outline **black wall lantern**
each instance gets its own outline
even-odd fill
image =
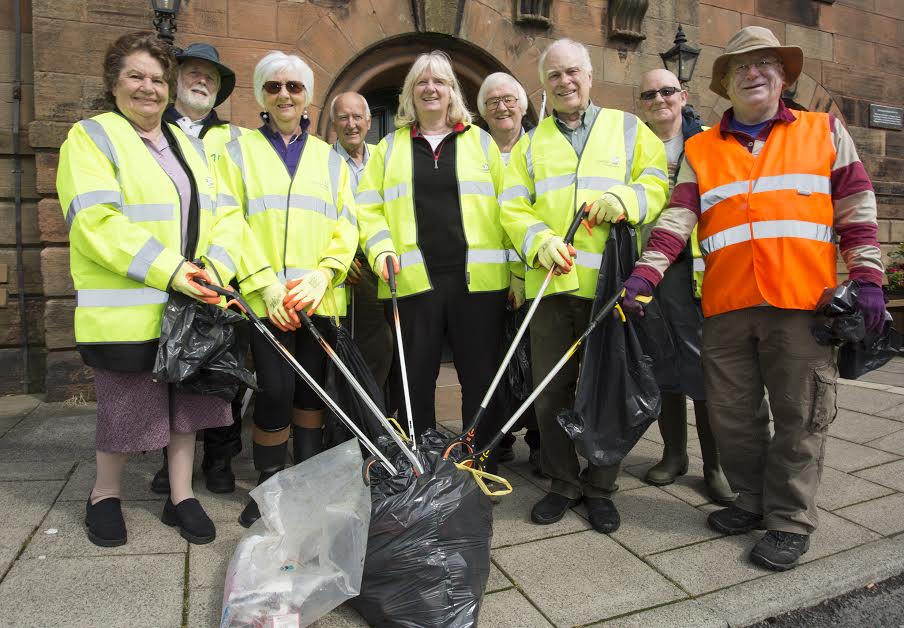
[[[176,22],[176,17],[180,8],[181,0],[150,0],[155,13],[155,17],[153,23],[157,31],[159,38],[171,44],[174,42],[175,33],[177,29]]]
[[[670,71],[678,77],[680,83],[685,84],[689,82],[693,75],[700,50],[687,44],[687,39],[680,23],[674,41],[674,46],[665,53],[659,53],[666,69]]]

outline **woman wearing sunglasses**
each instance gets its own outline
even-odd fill
[[[313,96],[313,71],[297,56],[272,51],[257,64],[253,76],[254,92],[265,122],[256,132],[247,134],[227,144],[225,157],[219,161],[220,193],[232,197],[220,200],[241,206],[246,220],[245,246],[237,274],[240,289],[258,316],[266,314],[271,331],[321,385],[324,381],[326,357],[309,332],[301,328],[296,310],[305,310],[328,338],[331,334],[330,317],[346,315],[345,290],[332,290],[342,284],[357,247],[358,231],[348,169],[330,145],[307,133],[304,111]],[[255,402],[253,437],[253,459],[261,483],[285,467],[290,424],[292,429],[294,463],[303,461],[321,451],[323,402],[294,372],[259,333],[252,334],[252,349],[260,389]],[[259,508],[252,498],[240,516],[240,523],[247,528],[260,517]]]
[[[517,258],[501,226],[496,196],[500,192],[503,166],[499,149],[489,134],[473,125],[448,56],[440,51],[419,55],[405,79],[395,120],[398,130],[384,138],[372,153],[358,188],[359,219],[361,223],[361,244],[375,273],[384,279],[378,289],[379,299],[389,299],[388,264],[396,271],[403,344],[411,386],[411,406],[416,434],[435,427],[435,386],[439,370],[444,337],[448,337],[462,390],[462,415],[467,423],[477,409],[498,364],[511,266]],[[499,430],[501,418],[493,402],[477,435],[477,443],[486,443],[484,436]]]

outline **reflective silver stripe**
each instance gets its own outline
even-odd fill
[[[288,281],[299,279],[313,270],[311,269],[292,267],[281,270],[276,274],[280,282],[284,284]]]
[[[512,262],[521,261],[517,251],[513,249],[507,249],[506,251],[507,257],[507,261]]]
[[[66,221],[67,229],[70,229],[76,215],[81,211],[86,208],[101,204],[108,204],[118,209],[122,207],[122,200],[120,192],[112,190],[101,190],[97,191],[85,192],[74,197],[70,203],[66,213]]]
[[[239,206],[236,200],[233,196],[226,194],[218,194],[217,201],[217,207],[226,206]]]
[[[202,141],[194,136],[190,136],[186,135],[186,136],[199,155],[203,163],[207,166],[208,164],[207,159],[207,155]]]
[[[284,211],[286,210],[286,197],[278,195],[265,195],[257,198],[249,199],[247,204],[246,215],[251,216],[269,209]]]
[[[693,258],[693,272],[705,272],[705,260],[702,258]]]
[[[357,220],[355,215],[350,209],[347,205],[343,205],[341,212],[339,214],[339,218],[344,218],[350,222],[353,226],[357,227]]]
[[[528,188],[522,185],[515,185],[503,191],[499,196],[498,200],[499,204],[517,199],[518,198],[523,198],[530,202],[530,194]]]
[[[215,209],[214,205],[210,196],[203,193],[199,193],[199,209],[205,209],[210,211],[214,211]]]
[[[424,262],[422,254],[420,250],[413,250],[404,253],[399,257],[400,267],[403,268],[416,264],[423,264]]]
[[[132,222],[172,221],[176,219],[176,214],[174,205],[170,204],[135,204],[123,206],[122,213]]]
[[[383,193],[384,201],[387,203],[407,195],[407,182],[403,182],[393,186],[384,189]]]
[[[484,155],[485,159],[488,159],[488,151],[490,142],[492,139],[491,135],[482,129],[477,126],[480,136],[480,141],[481,145]]]
[[[329,153],[328,164],[328,168],[332,192],[333,204],[334,206],[338,206],[339,179],[341,173],[342,159],[337,152],[331,150]]]
[[[576,177],[575,173],[568,173],[535,181],[535,192],[538,197],[543,194],[556,190],[568,188],[575,183]]]
[[[637,223],[640,224],[644,222],[648,209],[646,190],[642,184],[633,183],[629,186],[634,190],[638,203],[638,218]]]
[[[752,223],[754,239],[777,238],[783,237],[805,239],[829,243],[834,241],[834,232],[832,228],[826,225],[817,223],[797,220],[774,220],[756,222]]]
[[[637,117],[630,113],[624,112],[624,143],[626,154],[626,161],[625,178],[624,183],[629,183],[632,179],[632,175],[635,147],[637,136]]]
[[[545,223],[540,222],[532,225],[527,229],[524,240],[522,244],[522,257],[524,260],[528,260],[528,253],[537,234],[550,228]]]
[[[241,129],[235,125],[229,124],[230,137],[230,141],[234,140],[241,136]]]
[[[751,181],[745,180],[743,181],[737,181],[718,186],[709,190],[702,195],[700,199],[701,205],[701,214],[713,206],[733,196],[747,193]]]
[[[227,152],[232,160],[240,170],[243,181],[246,177],[244,161],[241,148],[238,141],[232,141],[227,144],[226,147]]]
[[[601,265],[603,256],[601,253],[595,253],[576,249],[575,264],[579,266],[596,269],[599,269]]]
[[[165,246],[156,238],[151,235],[145,243],[133,258],[126,274],[131,279],[144,283],[148,273],[154,262],[165,249]]]
[[[219,262],[234,274],[236,271],[236,266],[228,252],[224,247],[216,244],[210,244],[207,250],[206,256],[211,259]]]
[[[97,121],[93,119],[87,119],[79,122],[79,123],[98,148],[108,159],[118,171],[119,165],[119,161],[113,144],[103,126]]]
[[[753,181],[753,193],[783,190],[795,190],[804,195],[808,195],[814,193],[831,194],[831,181],[829,177],[809,174],[784,174],[775,176],[761,177]]]
[[[497,197],[492,182],[464,181],[459,181],[459,194],[462,195],[466,194],[488,196],[493,198]]]
[[[374,245],[384,239],[387,239],[391,237],[390,230],[380,230],[375,235],[368,239],[365,245],[365,251],[369,251]]]
[[[364,190],[357,194],[355,199],[357,205],[368,204],[383,204],[383,198],[377,190]]]
[[[646,167],[640,174],[638,178],[648,175],[651,175],[655,177],[664,181],[668,181],[667,175],[661,170],[657,168],[651,167]]]
[[[526,161],[528,176],[533,180],[534,170],[534,166],[532,156],[532,147],[533,137],[537,127],[535,127],[527,133],[529,140],[528,148],[526,154]]]
[[[700,241],[700,248],[704,255],[708,255],[718,250],[728,246],[748,241],[751,239],[751,235],[750,224],[745,224],[747,223],[726,229]]]
[[[388,168],[395,138],[395,132],[392,132],[385,137],[387,146],[384,158],[384,180]]]
[[[467,252],[467,263],[491,263],[504,264],[508,263],[508,252],[504,249],[499,250],[487,249],[471,249],[469,248]]]
[[[305,211],[309,211],[320,214],[330,219],[335,220],[339,217],[335,205],[320,198],[308,195],[292,194],[289,199],[289,206],[293,209]]]
[[[577,189],[582,190],[592,190],[605,191],[612,187],[624,183],[620,180],[606,177],[588,176],[582,176],[577,178]]]
[[[77,307],[119,307],[143,305],[154,305],[165,304],[168,300],[168,293],[149,287],[130,289],[82,289],[76,291]]]

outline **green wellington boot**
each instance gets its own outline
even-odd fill
[[[659,486],[667,485],[673,483],[677,477],[686,474],[688,469],[687,442],[687,414],[684,395],[669,393],[661,394],[662,404],[661,411],[658,422],[664,443],[664,448],[662,460],[648,470],[644,480],[648,483]]]
[[[703,459],[704,477],[708,495],[713,502],[726,506],[732,504],[738,496],[732,489],[721,468],[719,454],[709,422],[708,411],[704,401],[694,401],[697,430]]]

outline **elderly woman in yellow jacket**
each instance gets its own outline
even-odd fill
[[[395,122],[398,130],[384,138],[372,153],[359,186],[357,199],[361,226],[361,243],[375,272],[386,280],[390,263],[398,275],[399,306],[405,354],[411,382],[411,407],[416,433],[435,426],[434,395],[444,337],[448,337],[462,389],[462,414],[467,422],[477,409],[490,383],[499,358],[507,294],[511,283],[510,270],[519,264],[500,223],[496,197],[501,189],[503,165],[498,148],[488,133],[471,124],[471,115],[465,106],[459,84],[447,55],[437,51],[419,56],[406,77]],[[492,406],[476,438],[479,444],[500,425],[501,418]],[[385,282],[378,288],[381,300],[390,296]]]
[[[266,313],[275,335],[321,385],[325,379],[326,356],[307,330],[300,329],[296,310],[306,309],[322,332],[329,332],[329,317],[345,315],[345,290],[331,290],[342,285],[357,247],[358,231],[348,167],[328,144],[307,133],[304,112],[313,95],[313,71],[297,56],[272,51],[257,64],[253,78],[255,97],[264,110],[265,123],[258,129],[229,143],[218,167],[221,198],[243,209],[246,223],[245,244],[237,275],[240,289],[258,314]],[[260,391],[254,404],[253,457],[260,483],[284,468],[290,423],[292,427],[294,463],[301,462],[321,451],[323,402],[292,370],[259,333],[252,334],[252,348]],[[252,498],[240,516],[240,523],[247,527],[260,517],[259,508]]]

